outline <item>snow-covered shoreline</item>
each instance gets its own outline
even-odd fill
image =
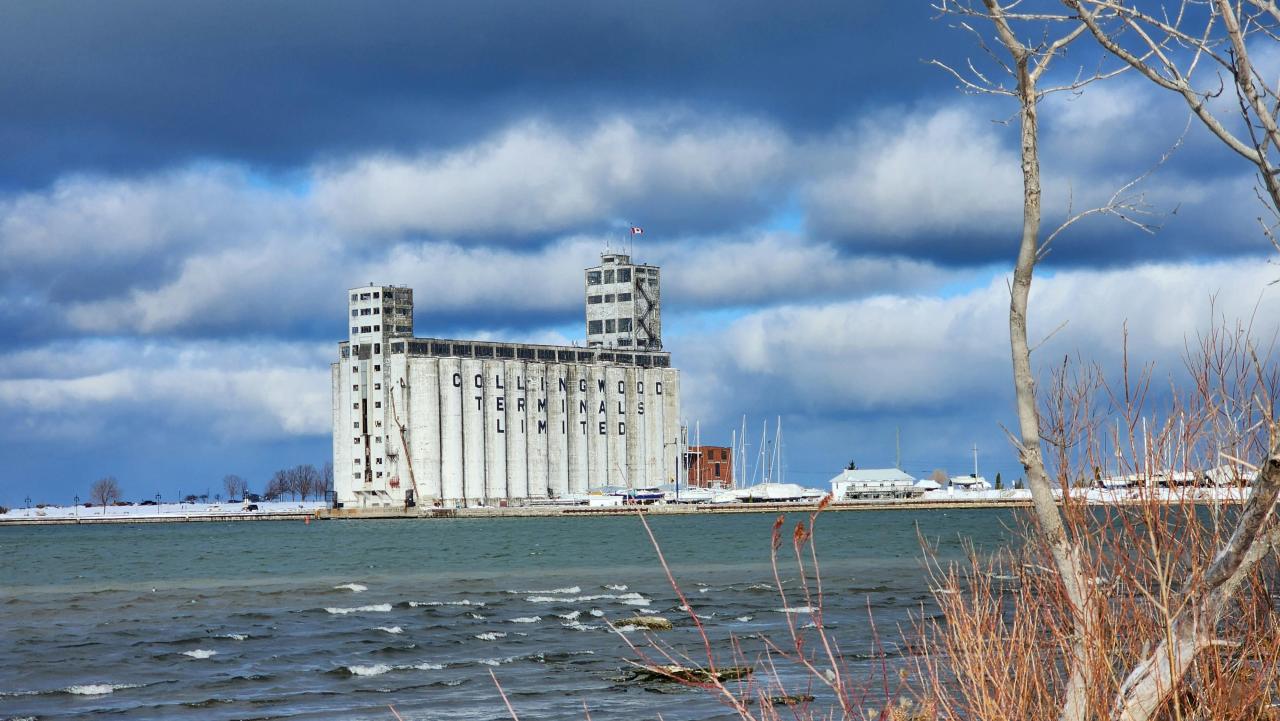
[[[11,522],[23,523],[40,522],[58,523],[77,522],[143,522],[217,519],[236,520],[258,518],[302,517],[313,515],[327,505],[322,501],[275,501],[255,503],[257,510],[246,510],[246,503],[166,503],[146,505],[96,507],[47,505],[43,508],[15,508],[0,516],[0,524]]]

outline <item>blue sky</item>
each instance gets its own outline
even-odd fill
[[[891,464],[899,428],[906,471],[969,471],[976,442],[984,474],[1020,475],[1000,426],[1013,423],[1004,314],[1021,207],[1013,108],[996,99],[964,95],[928,58],[959,64],[981,52],[923,3],[544,3],[355,3],[31,3],[5,8],[0,36],[0,288],[0,408],[10,427],[0,438],[0,504],[66,501],[109,472],[132,498],[216,488],[225,473],[240,473],[258,488],[276,468],[328,458],[328,365],[344,332],[344,288],[372,281],[414,285],[419,334],[565,342],[581,337],[580,271],[631,222],[646,229],[635,256],[664,267],[665,342],[683,373],[685,412],[707,442],[726,442],[745,414],[754,439],[762,420],[782,417],[788,478],[818,486],[852,458],[864,466]],[[1082,224],[1057,242],[1033,297],[1032,335],[1067,324],[1038,354],[1043,363],[1078,354],[1114,370],[1124,322],[1136,353],[1176,377],[1184,340],[1209,322],[1211,297],[1221,315],[1257,315],[1260,334],[1275,333],[1278,289],[1248,170],[1194,125],[1183,147],[1141,185],[1161,227],[1154,235],[1108,219]],[[1184,130],[1186,109],[1134,78],[1123,76],[1078,95],[1053,97],[1042,108],[1046,215],[1051,222],[1097,201],[1152,166]],[[1093,57],[1083,47],[1060,67],[1067,77]]]

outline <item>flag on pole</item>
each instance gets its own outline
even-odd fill
[[[638,235],[643,234],[643,228],[636,226],[631,226],[631,235]]]

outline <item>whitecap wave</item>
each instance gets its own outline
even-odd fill
[[[472,601],[468,599],[463,599],[456,601],[409,601],[409,607],[415,607],[462,606],[469,606],[482,607],[486,606],[486,602]]]
[[[246,634],[236,633],[229,633],[216,636],[219,638],[232,639],[230,640],[242,641],[246,640],[250,637]]]
[[[492,641],[505,637],[508,635],[503,632],[485,632],[474,636],[479,640]]]
[[[510,619],[510,623],[519,623],[523,624],[532,623],[536,623],[542,620],[540,616],[534,616],[530,617],[519,617]]]
[[[77,695],[103,695],[110,694],[118,690],[133,688],[137,687],[137,684],[84,684],[82,685],[74,685],[64,689],[66,693]]]
[[[340,608],[330,607],[324,608],[329,614],[342,615],[354,613],[386,613],[392,610],[391,604],[385,603],[383,604],[377,604],[347,608]]]
[[[795,614],[811,613],[813,612],[813,608],[809,606],[800,606],[798,607],[788,607],[773,609],[775,612]]]
[[[541,590],[508,590],[507,593],[514,595],[532,594],[537,595],[573,594],[577,594],[581,593],[581,589],[578,585],[569,587]]]
[[[746,616],[741,616],[734,619],[739,622],[745,623],[753,620],[753,616],[749,615],[744,615]]]
[[[397,635],[403,633],[403,629],[398,625],[396,626],[384,626],[376,627],[376,630],[382,631],[389,634]]]
[[[409,668],[417,670],[442,670],[445,665],[426,662],[415,664],[408,667]]]
[[[597,618],[602,617],[605,615],[603,611],[599,609],[591,609],[590,615]]]
[[[555,614],[560,618],[572,621],[577,619],[581,614],[581,610],[575,610],[568,613],[562,614]]]
[[[355,665],[347,666],[346,670],[353,675],[358,676],[374,676],[381,675],[393,670],[393,666],[386,664],[374,664],[372,665]]]
[[[560,624],[564,627],[580,631],[589,631],[598,629],[600,627],[596,625],[590,625],[584,624],[576,620],[569,621],[571,622]]]
[[[485,620],[487,617],[477,613],[473,612],[468,612],[467,615],[469,617],[476,620]]]
[[[624,584],[609,584],[604,587],[607,589],[617,591],[628,591],[628,586]]]
[[[356,583],[346,583],[334,587],[334,590],[349,590],[354,593],[360,593],[368,590],[368,587],[364,585]]]
[[[207,659],[218,654],[217,650],[201,649],[190,650],[182,653],[182,655],[190,657],[194,659]]]

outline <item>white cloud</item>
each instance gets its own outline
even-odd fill
[[[93,341],[66,350],[95,356],[80,362],[65,362],[55,377],[37,373],[13,373],[0,380],[0,409],[20,427],[37,436],[51,432],[72,433],[74,428],[102,429],[123,424],[130,429],[182,426],[223,439],[268,439],[327,434],[331,430],[329,360],[335,345],[224,343],[145,344],[128,341]],[[12,361],[20,369],[31,356],[20,351]],[[0,362],[8,366],[11,358],[3,357]]]
[[[686,415],[719,424],[745,413],[753,416],[793,413],[811,418],[833,413],[840,416],[882,412],[922,413],[944,417],[974,405],[995,423],[1010,388],[1007,318],[1008,298],[1005,278],[999,276],[983,287],[951,297],[884,296],[812,306],[786,306],[749,313],[718,334],[680,343],[676,353],[686,370]],[[1033,288],[1030,317],[1033,344],[1064,322],[1068,324],[1036,353],[1037,364],[1055,363],[1066,354],[1100,362],[1111,373],[1118,373],[1124,323],[1128,321],[1130,353],[1135,362],[1155,361],[1161,374],[1180,372],[1184,343],[1209,325],[1211,298],[1218,313],[1230,319],[1256,317],[1255,332],[1267,339],[1280,328],[1280,287],[1266,287],[1278,274],[1276,266],[1251,258],[1232,262],[1148,265],[1129,269],[1063,272],[1037,280]]]
[[[295,202],[288,195],[252,186],[246,174],[233,168],[203,166],[136,179],[117,179],[78,175],[60,180],[47,191],[23,193],[0,201],[0,270],[11,272],[60,270],[68,267],[153,259],[175,252],[214,244],[243,243],[265,228],[298,228],[304,221],[294,212]]]
[[[970,110],[950,106],[927,115],[909,114],[905,117],[879,115],[835,139],[822,141],[812,148],[814,164],[825,169],[806,191],[812,224],[823,231],[886,236],[888,244],[911,236],[983,229],[1015,220],[1020,212],[1021,181],[1017,154],[999,134],[1011,132]]]
[[[629,119],[612,119],[578,135],[537,121],[521,123],[482,143],[445,153],[411,158],[388,156],[366,158],[347,166],[323,168],[318,174],[315,199],[320,214],[344,230],[361,233],[397,233],[411,231],[443,234],[512,233],[524,235],[560,231],[579,225],[596,223],[666,200],[675,202],[753,204],[762,188],[779,179],[788,160],[788,139],[770,126],[739,121],[680,128],[639,124]]]

